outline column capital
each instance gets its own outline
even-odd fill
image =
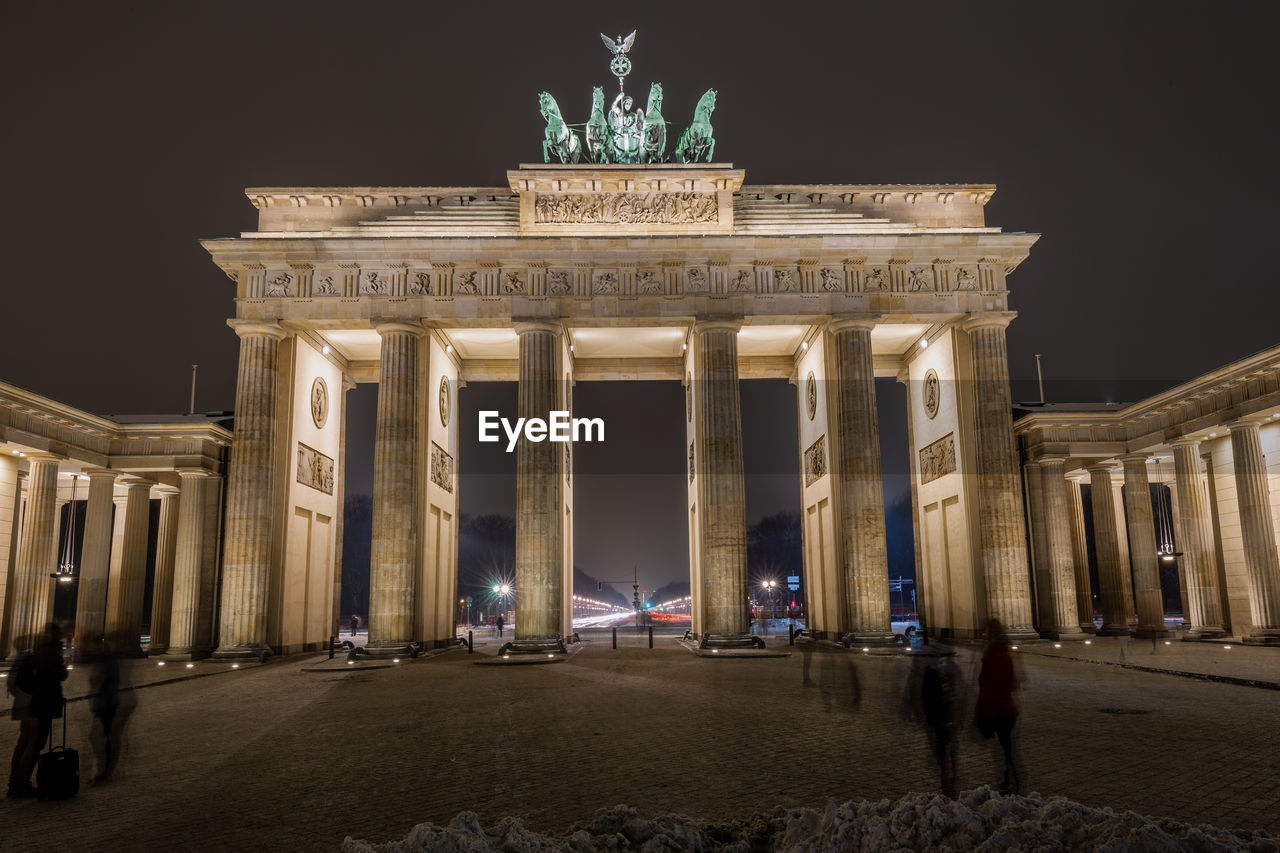
[[[1199,438],[1184,436],[1169,442],[1171,447],[1175,448],[1184,447],[1189,447],[1195,449],[1199,447],[1202,442]]]
[[[231,319],[226,322],[241,338],[249,336],[260,336],[272,338],[277,341],[282,340],[290,333],[278,323],[270,321],[262,321]]]
[[[385,336],[392,333],[407,333],[419,338],[426,336],[426,329],[419,324],[408,323],[401,321],[386,321],[375,319],[373,322],[373,326],[376,332],[381,336]]]
[[[874,316],[834,316],[827,324],[827,330],[833,334],[849,330],[865,330],[869,332],[874,329],[881,319],[880,315]]]
[[[180,489],[176,487],[163,484],[156,485],[156,490],[161,497],[161,498],[170,497],[177,497],[180,493]]]
[[[1061,454],[1046,454],[1039,457],[1037,461],[1044,466],[1051,466],[1055,465],[1061,467],[1065,467],[1065,463],[1068,457]]]
[[[737,332],[741,329],[743,322],[741,318],[709,318],[696,320],[693,326],[694,333],[700,333],[719,330]]]
[[[97,479],[109,479],[113,482],[119,476],[118,472],[102,468],[86,468],[81,472],[92,480]]]
[[[1018,312],[1007,311],[1005,312],[988,312],[971,315],[959,322],[961,329],[968,332],[978,328],[993,326],[1005,328],[1016,318]]]
[[[58,462],[65,461],[66,457],[63,455],[45,451],[33,451],[31,452],[25,452],[21,458],[25,458],[29,463],[44,462]]]
[[[203,479],[211,476],[211,472],[203,468],[178,468],[174,470],[182,479]]]
[[[1258,431],[1260,427],[1259,423],[1255,421],[1249,421],[1241,419],[1237,419],[1224,424],[1223,427],[1231,433],[1244,432],[1249,430]]]
[[[1123,465],[1141,464],[1146,464],[1151,457],[1151,454],[1146,452],[1132,452],[1124,455],[1119,458]]]
[[[1100,462],[1085,466],[1085,470],[1092,476],[1105,474],[1109,477],[1113,471],[1113,464],[1106,462]]]
[[[522,335],[532,332],[547,332],[556,335],[562,335],[564,331],[563,323],[558,320],[526,320],[513,323],[514,329],[518,335]]]
[[[121,479],[121,485],[130,490],[135,489],[140,489],[145,487],[148,491],[156,484],[152,481],[140,478]]]

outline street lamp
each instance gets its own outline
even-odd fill
[[[772,579],[762,581],[761,586],[764,591],[772,600],[770,614],[770,618],[776,617],[776,599],[778,592],[778,582]],[[765,633],[768,637],[768,626],[766,621]]]

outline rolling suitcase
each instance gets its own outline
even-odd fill
[[[79,759],[77,751],[66,746],[66,726],[67,708],[64,700],[63,715],[63,732],[62,745],[54,747],[52,728],[49,739],[49,751],[43,753],[39,756],[37,770],[37,791],[39,800],[63,799],[72,797],[78,792],[79,782]]]

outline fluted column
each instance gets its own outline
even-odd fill
[[[1047,544],[1048,539],[1044,503],[1044,475],[1038,460],[1023,464],[1027,501],[1032,563],[1031,567],[1034,580],[1036,611],[1035,624],[1041,636],[1050,637],[1053,633],[1052,584],[1050,578]]]
[[[88,651],[105,635],[106,611],[112,537],[113,496],[116,473],[105,469],[88,469],[86,473],[89,479],[84,534],[78,583],[75,627],[77,654]]]
[[[1043,575],[1049,586],[1048,595],[1043,599],[1041,629],[1051,638],[1063,640],[1081,640],[1086,637],[1080,627],[1075,586],[1076,574],[1069,489],[1065,474],[1065,459],[1061,457],[1044,457],[1040,464],[1042,477],[1046,570]]]
[[[888,583],[887,550],[881,475],[880,449],[871,338],[874,320],[835,320],[829,328],[832,350],[829,362],[833,369],[832,400],[835,411],[832,467],[833,484],[838,490],[841,519],[843,595],[840,632],[850,634],[860,643],[893,642]]]
[[[975,431],[980,540],[986,589],[987,616],[999,619],[1012,639],[1034,639],[1037,635],[1032,626],[1030,591],[1017,455],[1012,426],[1012,403],[1009,385],[1005,329],[1013,314],[993,314],[973,316],[964,326],[969,335],[974,387]]]
[[[1184,639],[1192,640],[1221,637],[1225,634],[1217,578],[1210,513],[1204,484],[1200,474],[1199,439],[1185,438],[1172,442],[1179,513],[1178,535],[1181,543],[1179,560],[1180,576],[1187,605],[1186,620],[1189,629]]]
[[[169,487],[161,487],[161,501],[153,582],[153,590],[148,654],[159,654],[167,651],[170,643],[174,577],[180,498],[179,490]]]
[[[401,323],[383,323],[375,326],[381,338],[381,346],[375,450],[368,653],[388,656],[402,653],[414,639],[414,601],[420,527],[418,508],[419,410],[419,363],[424,327]]]
[[[228,473],[220,615],[219,645],[214,657],[225,659],[255,657],[265,650],[268,579],[271,556],[275,471],[274,462],[277,430],[278,344],[286,332],[274,323],[236,323],[240,344],[233,440]]]
[[[12,656],[13,649],[11,641],[13,633],[12,615],[15,595],[17,594],[16,569],[20,547],[24,497],[28,473],[16,467],[17,459],[10,461],[15,466],[13,484],[13,504],[8,521],[11,533],[7,559],[0,569],[7,576],[3,599],[0,603],[0,662]]]
[[[1154,516],[1150,496],[1149,478],[1147,474],[1148,454],[1129,454],[1122,458],[1125,480],[1124,496],[1126,511],[1129,551],[1134,583],[1135,602],[1138,615],[1138,626],[1134,636],[1151,637],[1162,637],[1168,634],[1164,621],[1164,610],[1154,530]]]
[[[1130,582],[1128,567],[1120,559],[1115,506],[1110,467],[1105,464],[1089,467],[1095,550],[1099,576],[1099,590],[1104,623],[1097,633],[1103,636],[1127,635],[1129,631],[1125,589]]]
[[[704,320],[695,324],[696,343],[694,380],[700,393],[695,394],[696,443],[695,454],[699,484],[698,502],[701,514],[702,589],[704,624],[709,646],[729,647],[750,644],[746,557],[745,493],[738,364],[737,337],[741,320]]]
[[[515,625],[513,649],[519,652],[536,652],[558,647],[557,637],[561,631],[563,552],[560,485],[562,448],[549,441],[531,442],[522,434],[517,443]],[[523,322],[515,324],[519,339],[518,417],[547,419],[557,405],[561,324],[549,322]]]
[[[204,516],[205,507],[204,494],[208,472],[201,469],[178,469],[181,483],[178,501],[177,527],[174,548],[172,594],[170,600],[170,628],[166,655],[172,657],[191,657],[202,651],[198,646],[197,637],[202,579]]]
[[[1094,610],[1092,594],[1092,583],[1090,575],[1084,512],[1080,480],[1074,476],[1067,481],[1067,491],[1070,504],[1070,517],[1076,596],[1077,617],[1079,626],[1084,633],[1096,633],[1097,628],[1094,619]]]
[[[142,656],[141,639],[147,564],[151,482],[143,480],[125,482],[126,497],[121,559],[112,563],[113,573],[109,580],[107,601],[106,630],[109,635],[114,635],[124,655]]]
[[[49,594],[48,587],[54,582],[50,576],[55,571],[58,530],[57,495],[58,459],[52,456],[30,454],[29,458],[28,494],[15,573],[10,637],[16,652],[31,648],[48,620],[43,611]]]
[[[347,392],[355,388],[357,384],[347,375],[343,373],[340,400],[339,450],[336,477],[336,500],[337,512],[334,521],[335,549],[333,559],[334,571],[330,633],[335,634],[340,633],[341,613],[340,615],[342,577],[345,510],[347,401]]]
[[[1266,463],[1261,448],[1258,423],[1235,422],[1227,425],[1230,431],[1236,487],[1248,581],[1252,629],[1242,638],[1245,642],[1262,643],[1280,643],[1280,563],[1272,517]]]

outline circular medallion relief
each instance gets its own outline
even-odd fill
[[[812,421],[816,414],[818,395],[816,380],[814,373],[810,371],[806,380],[806,407],[808,418]]]
[[[442,425],[447,426],[450,418],[451,406],[450,388],[449,381],[447,376],[442,376],[439,388],[439,414]]]
[[[317,377],[313,383],[310,394],[310,408],[314,423],[317,428],[324,428],[329,410],[329,395],[326,383],[322,377]]]
[[[939,403],[939,380],[935,370],[931,369],[925,375],[922,392],[924,409],[927,416],[931,419],[937,414]]]
[[[692,417],[693,398],[692,377],[691,372],[686,374],[686,409],[687,421],[692,422]]]

